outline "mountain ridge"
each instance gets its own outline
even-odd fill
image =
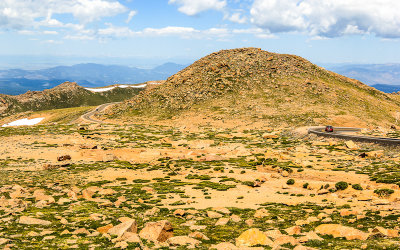
[[[29,111],[39,111],[74,107],[87,106],[93,106],[111,102],[119,102],[132,97],[144,89],[144,87],[138,88],[124,87],[126,88],[114,88],[108,91],[100,92],[94,92],[80,86],[75,82],[65,82],[53,88],[40,91],[29,91],[23,94],[15,96],[0,94],[0,117],[3,117],[22,112]]]

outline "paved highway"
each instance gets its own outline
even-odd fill
[[[93,118],[94,115],[103,111],[107,108],[116,104],[120,103],[121,102],[116,102],[114,103],[109,103],[103,104],[99,106],[95,109],[81,116],[81,119],[87,122],[92,123],[102,123],[104,122]]]
[[[361,130],[362,129],[358,128],[334,127],[334,132],[325,132],[325,127],[320,127],[316,128],[312,128],[308,130],[309,133],[314,134],[320,136],[350,140],[364,142],[376,143],[386,145],[396,146],[400,146],[400,139],[389,138],[385,137],[377,137],[367,136],[355,135],[347,134],[345,133],[354,132],[360,132]]]

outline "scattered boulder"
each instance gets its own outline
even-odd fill
[[[352,141],[350,140],[351,141],[346,141],[345,144],[347,148],[353,150],[358,148],[356,144]]]
[[[284,230],[290,235],[297,235],[301,234],[301,227],[299,226],[295,226],[291,227]]]
[[[91,233],[85,228],[81,228],[77,229],[73,232],[72,233],[73,235],[77,235],[82,234],[88,235]]]
[[[108,230],[108,234],[113,235],[122,236],[125,232],[137,233],[137,224],[136,220],[132,219],[130,219],[116,226],[115,226]]]
[[[257,210],[254,215],[255,218],[261,218],[265,217],[269,215],[269,213],[266,209],[262,208],[262,209]]]
[[[263,232],[256,228],[252,228],[242,233],[236,240],[236,246],[239,247],[245,247],[259,245],[267,245],[272,247],[273,243]]]
[[[151,208],[153,209],[148,210],[143,214],[146,216],[153,216],[159,213],[160,211],[160,209],[156,207]]]
[[[340,216],[344,217],[353,215],[357,215],[361,213],[360,212],[355,210],[342,209],[341,211],[340,209]]]
[[[183,216],[187,213],[182,209],[179,209],[175,210],[173,214],[176,216],[184,217]]]
[[[83,189],[82,194],[83,198],[88,200],[92,199],[92,198],[95,193],[94,191],[88,188],[84,190]]]
[[[117,160],[117,158],[114,154],[108,153],[109,154],[105,154],[102,159],[103,162],[111,162]]]
[[[70,164],[44,164],[43,166],[43,170],[53,170],[63,168],[70,166]]]
[[[300,243],[304,243],[309,241],[312,240],[323,241],[324,239],[320,237],[314,232],[310,231],[312,232],[308,232],[305,236],[300,237],[298,240]]]
[[[213,209],[213,210],[223,214],[231,214],[230,210],[224,207],[216,207],[214,208]]]
[[[98,232],[103,234],[108,233],[108,232],[112,227],[113,229],[113,225],[112,224],[108,224],[108,225],[101,227],[97,228],[97,230]]]
[[[274,139],[278,138],[278,135],[277,135],[273,133],[264,133],[262,136],[263,139]]]
[[[384,157],[384,151],[382,150],[377,150],[379,151],[374,151],[368,152],[366,153],[368,158],[380,158]]]
[[[276,246],[280,246],[286,244],[290,243],[288,244],[294,245],[298,244],[298,242],[294,237],[287,235],[283,235],[281,236],[276,239],[275,238],[274,245]]]
[[[129,246],[127,242],[123,241],[119,241],[121,242],[117,242],[115,246],[113,247],[118,248],[125,249]]]
[[[200,232],[193,232],[189,234],[189,237],[195,238],[196,239],[209,240],[209,238],[207,236]]]
[[[230,216],[230,218],[232,221],[237,223],[241,221],[241,218],[237,215],[234,214]]]
[[[244,222],[250,227],[252,227],[254,224],[254,220],[252,219],[248,219]]]
[[[207,216],[210,218],[219,218],[223,217],[223,215],[219,213],[212,211],[207,211]]]
[[[231,219],[227,218],[221,218],[216,222],[215,226],[217,226],[226,225],[229,221]]]
[[[335,238],[342,237],[346,238],[348,240],[366,240],[369,236],[369,234],[361,231],[357,229],[351,227],[343,226],[339,224],[323,224],[316,227],[315,232],[319,234],[326,235],[331,235]]]
[[[222,242],[224,243],[220,243],[216,245],[212,245],[211,248],[211,249],[224,250],[236,250],[240,249],[233,244],[228,242]]]
[[[379,227],[375,227],[372,231],[372,236],[377,237],[391,237],[389,238],[395,237],[399,237],[399,231],[397,230],[391,229],[387,229],[377,226]]]
[[[21,224],[32,225],[42,225],[46,226],[51,224],[51,222],[49,221],[39,219],[26,216],[21,216],[19,220],[20,225]]]
[[[189,245],[189,247],[193,248],[197,245],[201,243],[200,241],[187,236],[176,236],[174,237],[168,238],[166,242],[171,245],[174,246],[185,246]]]
[[[63,156],[58,156],[57,159],[57,161],[64,161],[71,160],[72,159],[70,155],[61,155]]]
[[[150,222],[146,224],[144,228],[140,231],[139,236],[144,239],[156,242],[164,242],[168,239],[172,237],[173,237],[173,228],[170,222],[166,220],[162,220],[164,221],[154,222]]]
[[[142,244],[142,242],[138,234],[137,233],[129,232],[125,232],[120,238],[121,241],[123,241],[131,243],[138,243]]]
[[[270,230],[265,232],[264,234],[273,239],[274,240],[275,240],[283,235],[280,231],[281,230],[276,229],[274,230]]]

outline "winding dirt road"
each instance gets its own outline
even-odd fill
[[[103,104],[99,106],[95,109],[81,116],[81,119],[86,122],[91,123],[102,123],[104,122],[93,118],[94,115],[98,113],[102,112],[109,107],[119,103],[121,102],[115,102],[113,103],[109,103]]]

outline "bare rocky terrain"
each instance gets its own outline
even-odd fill
[[[341,249],[345,246],[352,249],[395,249],[399,248],[398,223],[400,217],[399,164],[400,151],[367,144],[360,144],[349,141],[329,140],[294,132],[283,128],[246,129],[216,128],[204,126],[194,129],[161,125],[138,124],[134,125],[69,125],[49,126],[45,125],[29,128],[4,128],[0,130],[3,143],[0,147],[1,156],[0,187],[0,245],[10,249],[32,248],[153,248],[246,249],[250,247],[262,249],[278,248],[285,249]]]
[[[359,90],[359,103],[382,101],[382,113],[397,108],[397,101],[382,93],[318,68],[298,57],[275,55],[255,49],[233,50],[235,61],[245,61],[248,56],[259,58],[279,57],[279,66],[270,65],[276,72],[276,77],[285,76],[287,85],[277,80],[278,88],[261,84],[253,90],[252,83],[257,84],[257,79],[240,89],[235,81],[227,87],[237,92],[233,95],[226,89],[218,93],[212,88],[199,92],[203,80],[191,77],[205,75],[219,61],[213,61],[211,66],[203,60],[168,79],[166,83],[148,88],[137,97],[107,110],[95,117],[104,123],[86,124],[77,117],[93,108],[51,111],[29,114],[48,118],[35,127],[0,127],[0,248],[11,249],[273,249],[399,249],[400,193],[400,148],[318,137],[307,133],[308,127],[323,124],[329,121],[341,126],[359,126],[365,128],[360,134],[400,138],[394,116],[380,121],[381,114],[370,111],[360,115],[343,105],[344,114],[334,106],[331,114],[302,116],[308,107],[300,108],[300,100],[310,104],[309,110],[326,105],[319,102],[321,95],[310,99],[297,84],[303,83],[308,86],[297,65],[311,74],[320,74],[321,70],[327,74],[326,82],[343,80],[349,85],[340,85],[350,102]],[[276,96],[280,93],[288,98],[282,88],[289,89],[292,80],[299,93],[285,103],[299,107],[298,112],[283,108],[285,104]],[[278,105],[266,106],[256,94],[252,101],[245,93],[264,88],[270,99],[262,99]],[[181,87],[181,75],[194,84]],[[221,72],[222,83],[230,79],[225,70]],[[321,80],[318,84],[319,88],[334,88]],[[72,117],[67,121],[53,117],[63,115]],[[233,51],[222,51],[224,59]],[[235,106],[230,102],[232,96],[236,97]],[[237,99],[237,93],[242,93],[245,98]],[[235,64],[226,63],[231,71]],[[247,72],[255,72],[252,65]],[[338,100],[342,98],[336,88]]]

